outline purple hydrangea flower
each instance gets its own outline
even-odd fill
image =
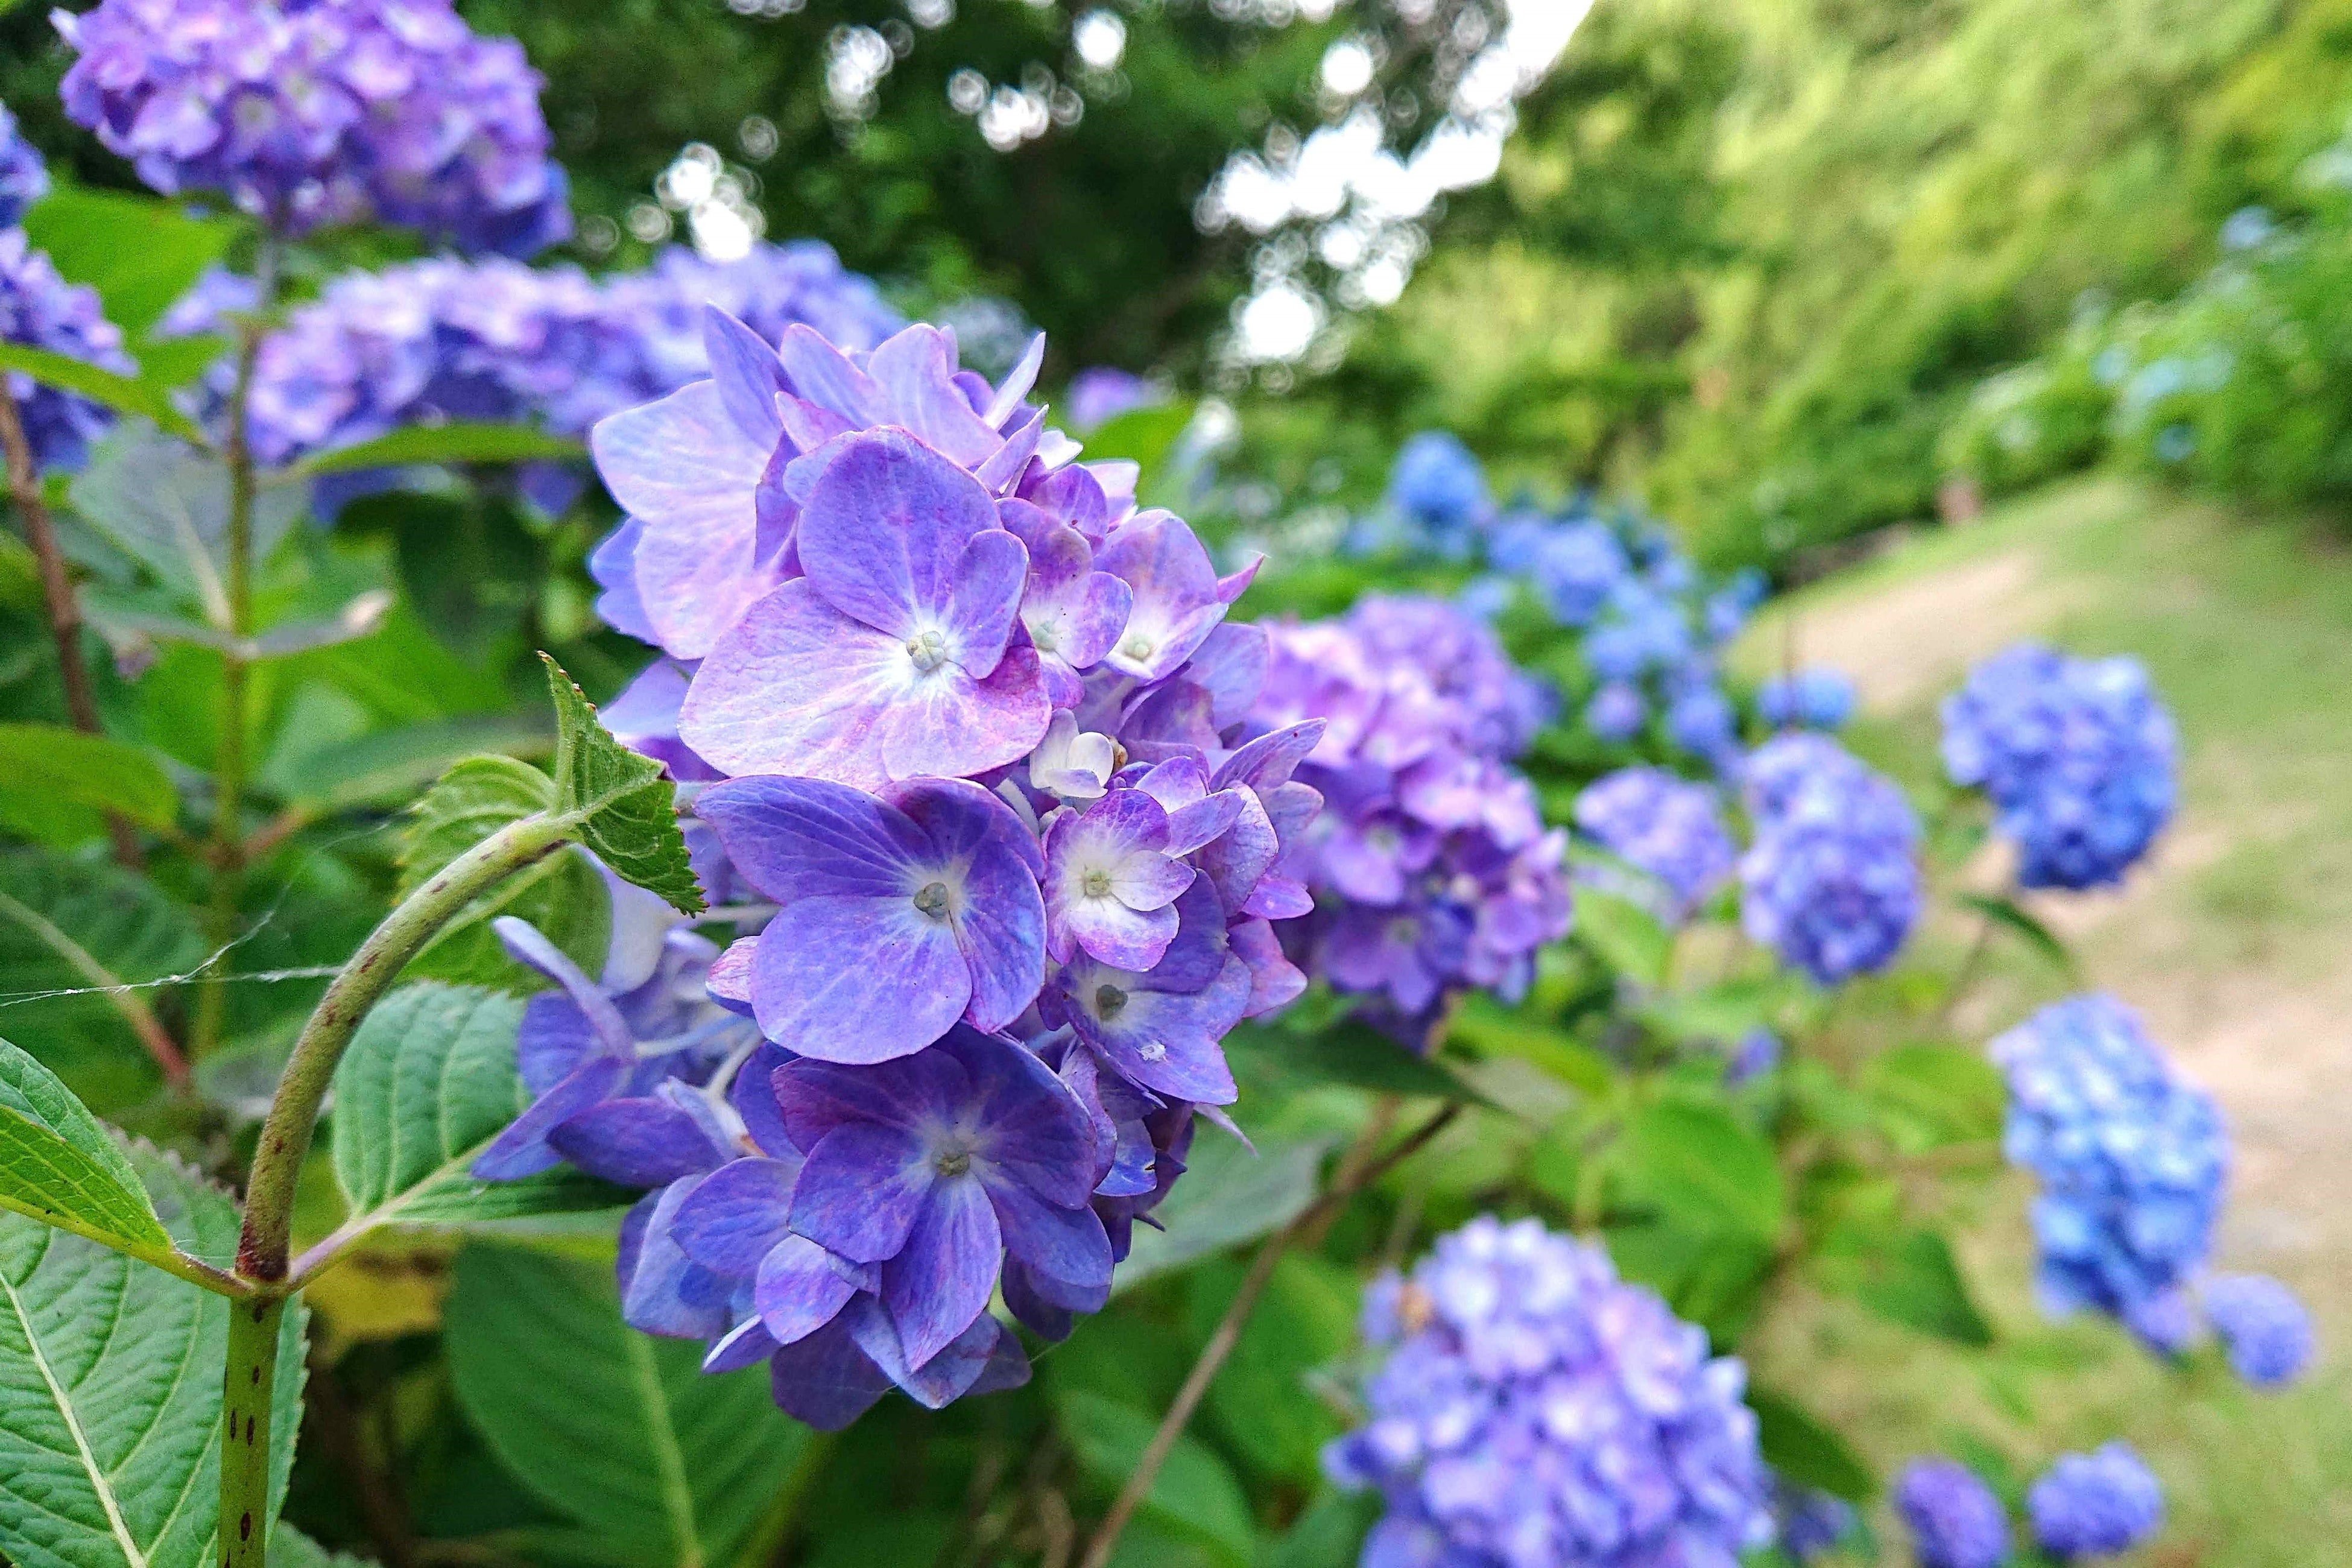
[[[1995,1568],[2011,1557],[2009,1520],[1999,1500],[1973,1472],[1954,1461],[1938,1458],[1915,1460],[1903,1470],[1895,1491],[1895,1508],[1911,1531],[1920,1568]]]
[[[1610,681],[1600,686],[1586,705],[1582,716],[1585,725],[1596,738],[1613,743],[1628,742],[1641,731],[1647,721],[1646,704],[1639,688],[1628,681]]]
[[[1737,716],[1730,700],[1710,679],[1685,682],[1675,689],[1665,713],[1664,725],[1669,741],[1681,751],[1709,764],[1720,773],[1734,771],[1740,755]]]
[[[550,140],[538,103],[541,80],[513,40],[477,38],[445,0],[106,0],[88,13],[57,13],[58,32],[78,57],[60,85],[66,111],[161,193],[217,192],[284,235],[298,235],[321,225],[374,217],[471,250],[527,256],[571,234],[563,170],[548,157]]]
[[[1621,1282],[1602,1250],[1526,1220],[1507,1225],[1485,1215],[1441,1240],[1407,1279],[1390,1274],[1366,1292],[1364,1337],[1388,1354],[1364,1391],[1369,1423],[1325,1448],[1324,1469],[1343,1489],[1378,1488],[1387,1510],[1363,1548],[1364,1568],[1497,1568],[1535,1563],[1730,1563],[1773,1535],[1754,1415],[1742,1402],[1746,1372],[1737,1359],[1708,1357],[1706,1336],[1645,1289]]]
[[[1956,784],[1982,788],[1995,805],[1997,830],[2019,847],[2021,886],[2079,889],[2113,883],[2142,855],[2170,816],[2175,798],[2175,734],[2171,720],[2137,660],[2120,658],[2087,661],[2026,643],[1992,657],[1973,669],[1964,688],[1943,704],[1943,753],[1948,773]]]
[[[1832,732],[1843,727],[1854,710],[1857,699],[1853,682],[1840,671],[1823,667],[1813,667],[1766,679],[1758,689],[1756,702],[1758,716],[1772,729],[1806,729]]]
[[[71,357],[121,374],[135,374],[135,366],[122,352],[121,331],[103,318],[100,299],[92,289],[66,283],[46,254],[31,247],[22,229],[0,229],[0,340]],[[37,466],[47,472],[77,469],[86,458],[88,443],[111,426],[112,414],[99,405],[46,385],[20,372],[9,371],[6,379]]]
[[[1501,759],[1527,735],[1528,687],[1517,681],[1487,628],[1443,601],[1368,597],[1345,620],[1277,631],[1257,718],[1269,727],[1313,712],[1329,722],[1300,773],[1329,805],[1285,863],[1290,875],[1322,896],[1322,910],[1295,941],[1339,988],[1365,994],[1370,1012],[1416,1041],[1451,993],[1475,984],[1515,994],[1531,973],[1534,950],[1565,933],[1571,910],[1562,865],[1565,834],[1545,831],[1531,786]]]
[[[2164,1494],[2156,1478],[2128,1444],[2109,1442],[2092,1453],[2062,1455],[2028,1490],[2026,1507],[2037,1544],[2063,1563],[2122,1552],[2153,1537],[2162,1524]]]
[[[2130,1010],[2105,995],[2088,994],[2053,1004],[1993,1042],[1990,1054],[2008,1078],[2010,1097],[2003,1146],[2010,1162],[2034,1173],[2042,1185],[2032,1213],[2040,1255],[2036,1289],[2053,1313],[2089,1308],[2114,1315],[2160,1352],[2176,1353],[2192,1338],[2196,1326],[2187,1288],[2208,1252],[2226,1180],[2229,1154],[2221,1120],[2210,1098],[2174,1077]]]
[[[1070,381],[1066,408],[1072,429],[1083,437],[1124,414],[1166,403],[1169,395],[1160,384],[1116,367],[1094,366],[1078,371]]]
[[[1885,966],[1900,949],[1919,912],[1916,821],[1897,788],[1827,740],[1799,732],[1769,742],[1749,758],[1746,784],[1755,838],[1740,863],[1743,924],[1749,936],[1826,987]]]
[[[1769,1029],[1758,1027],[1750,1030],[1737,1042],[1725,1063],[1724,1080],[1727,1086],[1736,1087],[1750,1082],[1778,1068],[1786,1050],[1780,1037]]]
[[[1658,879],[1670,893],[1675,913],[1685,917],[1731,876],[1736,850],[1722,820],[1714,792],[1658,769],[1638,767],[1617,770],[1585,787],[1574,803],[1575,824],[1613,855]]]
[[[0,104],[0,230],[19,226],[26,211],[47,194],[50,181],[41,153],[20,135],[15,117]]]
[[[2205,1316],[2223,1342],[2231,1368],[2249,1384],[2263,1389],[2283,1386],[2296,1380],[2307,1366],[2314,1348],[2314,1329],[2308,1310],[2288,1287],[2273,1278],[2260,1275],[2219,1275],[2205,1279],[2199,1291]]]
[[[1772,1482],[1772,1506],[1780,1549],[1801,1565],[1841,1546],[1855,1532],[1859,1521],[1854,1509],[1846,1500],[1813,1488],[1792,1484],[1777,1474]]]

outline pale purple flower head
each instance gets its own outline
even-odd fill
[[[1160,384],[1127,371],[1108,366],[1094,366],[1080,370],[1070,380],[1066,408],[1072,429],[1083,436],[1128,413],[1166,403],[1169,395]]]
[[[2287,1286],[2268,1275],[2216,1275],[2203,1281],[2199,1293],[2205,1316],[2221,1341],[2232,1369],[2247,1383],[2258,1388],[2277,1388],[2295,1381],[2305,1370],[2314,1350],[2314,1329],[2309,1310]]]
[[[0,104],[0,229],[19,226],[26,210],[40,200],[49,190],[49,179],[41,153],[21,136],[14,115]]]
[[[1740,863],[1743,924],[1749,936],[1825,986],[1884,967],[1897,953],[1916,919],[1920,903],[1916,821],[1897,787],[1822,737],[1801,732],[1780,736],[1759,748],[1746,765],[1746,789],[1755,837]]]
[[[2126,1552],[2156,1535],[2163,1521],[2163,1493],[2156,1478],[2127,1443],[2109,1442],[2091,1454],[2063,1454],[2029,1489],[2025,1505],[2037,1545],[2063,1563]]]
[[[2000,1500],[1972,1471],[1949,1459],[1932,1458],[1912,1461],[1898,1479],[1895,1495],[1895,1509],[1910,1531],[1920,1568],[1996,1568],[2010,1559],[2010,1525]]]
[[[1510,1225],[1484,1215],[1446,1237],[1403,1279],[1391,1274],[1366,1291],[1364,1337],[1387,1355],[1363,1392],[1369,1422],[1325,1448],[1324,1470],[1342,1489],[1378,1488],[1387,1510],[1363,1547],[1364,1568],[1494,1568],[1566,1563],[1729,1563],[1771,1540],[1767,1473],[1758,1453],[1756,1417],[1742,1402],[1746,1371],[1735,1358],[1709,1358],[1704,1332],[1676,1318],[1653,1292],[1621,1281],[1602,1250],[1524,1219]]]
[[[0,229],[0,342],[21,344],[79,360],[118,374],[131,374],[136,368],[122,352],[121,331],[103,318],[100,298],[90,288],[66,283],[46,254],[31,247],[22,229]],[[5,373],[37,468],[54,471],[79,468],[86,456],[88,445],[112,424],[111,412],[83,398],[44,385],[21,372]]]
[[[1579,795],[1573,810],[1577,826],[1617,858],[1657,879],[1671,894],[1675,913],[1685,917],[1731,876],[1736,850],[1723,824],[1715,792],[1655,768],[1637,767],[1617,770],[1589,785]]]
[[[538,104],[541,81],[513,40],[478,38],[445,0],[106,0],[88,13],[56,13],[57,30],[78,57],[60,85],[66,111],[163,195],[215,192],[286,236],[323,225],[375,217],[468,250],[526,256],[570,235],[565,183]]]

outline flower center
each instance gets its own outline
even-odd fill
[[[925,628],[908,639],[904,645],[907,652],[919,671],[929,673],[937,668],[948,658],[947,642],[944,634],[936,628]]]
[[[934,1161],[935,1173],[940,1177],[949,1178],[963,1175],[971,1169],[971,1158],[970,1151],[960,1148],[951,1148],[936,1154]]]
[[[1057,636],[1051,622],[1041,622],[1027,626],[1033,647],[1042,652],[1051,652],[1056,650]]]
[[[1108,872],[1098,868],[1086,871],[1080,880],[1081,892],[1087,897],[1098,899],[1108,896],[1111,889],[1111,879]]]
[[[935,920],[945,920],[950,901],[949,889],[943,881],[934,881],[927,884],[915,893],[912,901],[916,909],[923,914]]]
[[[1383,854],[1393,853],[1400,846],[1400,837],[1395,828],[1385,826],[1372,828],[1367,835],[1367,842],[1370,847]]]
[[[1122,646],[1121,650],[1128,658],[1140,659],[1149,657],[1155,646],[1149,637],[1140,634],[1128,637]]]
[[[1105,984],[1098,986],[1095,997],[1095,1005],[1097,1016],[1106,1022],[1113,1018],[1124,1008],[1129,999],[1126,992],[1112,984]]]

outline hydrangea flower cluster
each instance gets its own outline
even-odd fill
[[[1450,432],[1426,429],[1409,437],[1400,448],[1391,472],[1386,499],[1391,525],[1408,547],[1430,550],[1458,559],[1469,554],[1475,534],[1489,522],[1494,510],[1481,465],[1462,441]]]
[[[1919,913],[1918,826],[1897,787],[1824,737],[1800,731],[1780,736],[1757,750],[1748,760],[1744,783],[1754,837],[1740,863],[1743,925],[1748,935],[1826,987],[1885,966],[1900,949]]]
[[[513,40],[478,38],[446,0],[107,0],[85,14],[56,13],[58,31],[77,57],[59,89],[67,112],[163,195],[216,191],[284,236],[370,216],[469,250],[528,256],[571,233],[564,174],[549,156],[550,139],[538,102],[541,80]]]
[[[271,466],[377,437],[407,426],[457,420],[541,423],[562,434],[583,434],[604,416],[653,400],[710,373],[703,350],[702,310],[714,302],[772,343],[798,323],[856,350],[869,349],[903,326],[866,277],[846,270],[821,241],[784,246],[762,245],[737,263],[710,263],[678,247],[665,251],[648,270],[593,281],[575,268],[532,268],[505,258],[421,260],[339,278],[263,340],[249,399],[251,437],[257,458]],[[214,270],[159,325],[163,335],[220,331],[224,312],[252,309],[257,297],[250,280]],[[224,359],[207,375],[205,416],[219,424],[235,382],[235,365]],[[524,475],[535,497],[559,504],[577,481],[557,469]],[[340,496],[367,486],[348,479],[334,487]]]
[[[1364,995],[1371,1017],[1418,1043],[1451,994],[1469,985],[1517,995],[1531,975],[1535,949],[1566,933],[1570,915],[1563,831],[1545,829],[1532,785],[1507,763],[1538,726],[1545,695],[1512,667],[1490,630],[1454,607],[1433,599],[1368,595],[1342,620],[1273,628],[1271,662],[1255,721],[1272,728],[1323,718],[1328,725],[1297,775],[1320,792],[1329,809],[1299,840],[1280,868],[1318,895],[1316,916],[1289,942],[1339,990]]]
[[[2010,1525],[2000,1499],[1971,1471],[1955,1461],[1937,1458],[1912,1461],[1900,1475],[1895,1492],[1895,1508],[1912,1534],[1919,1568],[1995,1568],[2010,1557]]]
[[[89,288],[66,283],[46,254],[31,247],[22,228],[0,229],[0,340],[61,354],[127,375],[136,368],[122,350],[121,331],[103,318],[100,297]],[[86,458],[88,443],[110,426],[113,416],[99,405],[39,383],[21,372],[9,371],[6,379],[37,466],[48,472],[78,468]]]
[[[1283,1005],[1306,987],[1269,923],[1309,904],[1276,863],[1322,799],[1292,774],[1321,738],[1322,723],[1248,724],[1270,655],[1265,632],[1224,619],[1255,568],[1222,579],[1181,519],[1134,507],[1132,467],[1088,465],[1026,398],[1043,339],[1001,386],[959,369],[952,335],[919,324],[866,352],[845,352],[803,323],[770,342],[716,310],[705,317],[710,378],[600,422],[592,441],[602,475],[630,517],[599,557],[609,618],[666,653],[613,708],[615,731],[690,779],[695,830],[716,846],[701,877],[774,912],[709,964],[707,996],[752,1032],[709,1076],[619,1093],[593,1079],[561,1126],[587,1117],[652,1191],[625,1230],[621,1288],[627,1320],[648,1331],[706,1339],[712,1370],[769,1361],[778,1403],[813,1426],[842,1426],[895,1385],[932,1407],[1027,1375],[1018,1339],[987,1310],[997,1290],[1015,1319],[1051,1337],[1103,1303],[1132,1230],[1181,1173],[1194,1121],[1237,1097],[1220,1039],[1243,1017]]]
[[[2273,1278],[2258,1275],[2218,1275],[2202,1281],[2199,1295],[2207,1319],[2221,1341],[2232,1369],[2247,1383],[2262,1389],[2282,1386],[2295,1380],[2306,1367],[2314,1348],[2314,1330],[2309,1311],[2289,1288]]]
[[[1363,1546],[1365,1568],[1509,1568],[1603,1563],[1626,1568],[1727,1568],[1772,1538],[1769,1475],[1759,1456],[1756,1418],[1744,1404],[1745,1369],[1736,1358],[1708,1358],[1706,1336],[1647,1289],[1620,1281],[1604,1251],[1524,1219],[1509,1225],[1484,1215],[1438,1242],[1407,1279],[1389,1275],[1366,1294],[1363,1336],[1389,1353],[1364,1390],[1369,1423],[1325,1448],[1324,1469],[1342,1488],[1380,1489],[1387,1510]]]
[[[2025,1503],[2037,1545],[2062,1563],[2123,1552],[2153,1537],[2162,1524],[2163,1499],[2160,1484],[2134,1450],[2123,1442],[2109,1442],[2093,1453],[2062,1455],[2030,1489]]]
[[[20,135],[15,116],[0,104],[0,229],[20,225],[25,212],[47,193],[50,183],[41,153]]]
[[[1990,1054],[2007,1077],[2010,1098],[2004,1137],[2006,1157],[2041,1180],[2032,1216],[2040,1253],[2036,1288],[2047,1309],[2057,1313],[2088,1307],[2113,1315],[2161,1353],[2178,1352],[2195,1335],[2197,1317],[2187,1288],[2207,1255],[2230,1161],[2223,1125],[2211,1099],[2174,1077],[2129,1009],[2104,994],[2087,994],[2052,1004],[1993,1042]]]
[[[1686,918],[1732,875],[1736,852],[1712,790],[1654,767],[1629,767],[1608,773],[1581,791],[1573,805],[1576,825],[1612,855],[1656,879],[1670,896],[1669,912],[1676,919]]]
[[[1790,1484],[1785,1478],[1775,1475],[1772,1487],[1772,1507],[1779,1547],[1785,1555],[1801,1565],[1838,1547],[1855,1532],[1860,1521],[1853,1506],[1840,1498],[1813,1488]]]
[[[1943,757],[1954,783],[1983,789],[1995,805],[1997,830],[2018,845],[2022,887],[2080,889],[2113,883],[2141,856],[2169,817],[2174,805],[2175,731],[2139,662],[2124,657],[2089,661],[2024,643],[1983,661],[1943,707]]]
[[[1826,667],[1809,667],[1787,675],[1769,678],[1758,688],[1755,703],[1759,718],[1773,730],[1804,729],[1832,732],[1843,728],[1854,712],[1858,697],[1852,680],[1841,671]]]

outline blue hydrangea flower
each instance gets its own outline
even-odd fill
[[[121,349],[121,332],[102,317],[100,300],[92,289],[66,283],[46,254],[31,247],[22,229],[0,229],[0,342],[17,343],[77,359],[119,374],[135,374],[135,366]],[[46,385],[21,372],[9,371],[6,377],[37,466],[47,472],[77,469],[86,458],[88,443],[111,426],[112,414],[99,405]]]
[[[1391,469],[1387,491],[1390,507],[1410,531],[1414,542],[1454,554],[1465,552],[1471,533],[1486,525],[1492,513],[1492,503],[1479,462],[1458,437],[1448,432],[1430,429],[1410,437],[1401,447]]]
[[[1586,727],[1598,738],[1613,743],[1627,742],[1641,731],[1647,721],[1646,706],[1640,689],[1628,681],[1610,681],[1599,686],[1581,714]]]
[[[1911,1532],[1920,1568],[1994,1568],[2011,1558],[2010,1522],[2000,1500],[1974,1473],[1954,1461],[1938,1458],[1915,1460],[1904,1468],[1895,1490],[1895,1508]]]
[[[2287,1286],[2270,1277],[2259,1275],[2217,1275],[2205,1279],[2199,1292],[2207,1320],[2222,1341],[2232,1369],[2249,1384],[2264,1389],[2282,1386],[2297,1379],[2308,1364],[2314,1347],[2314,1329],[2308,1310]]]
[[[1664,724],[1668,738],[1675,747],[1723,773],[1733,771],[1739,758],[1737,715],[1727,696],[1710,680],[1685,681],[1674,691],[1665,714]]]
[[[1801,1565],[1843,1544],[1857,1531],[1859,1521],[1853,1507],[1843,1500],[1813,1488],[1791,1484],[1784,1477],[1773,1476],[1772,1507],[1780,1551]]]
[[[1591,623],[1631,569],[1623,548],[1608,526],[1591,518],[1546,528],[1529,550],[1524,569],[1554,617],[1564,626],[1581,627]]]
[[[372,216],[468,250],[527,256],[571,234],[564,173],[549,156],[550,139],[539,105],[540,80],[513,40],[478,38],[445,0],[105,0],[89,12],[56,14],[58,31],[77,57],[59,89],[67,112],[162,194],[216,192],[286,236]]]
[[[1298,841],[1283,869],[1319,896],[1319,909],[1298,936],[1314,966],[1341,990],[1364,995],[1370,1014],[1415,1042],[1445,998],[1469,985],[1516,994],[1531,976],[1535,949],[1566,932],[1571,909],[1562,867],[1566,835],[1545,829],[1531,785],[1503,760],[1531,733],[1529,686],[1515,673],[1488,627],[1444,602],[1369,596],[1342,621],[1277,628],[1255,721],[1272,729],[1313,714],[1328,721],[1320,742],[1298,771],[1328,808]]]
[[[2222,1123],[2211,1099],[2174,1077],[2130,1010],[2108,996],[2089,994],[2051,1005],[1993,1042],[1990,1050],[2007,1078],[2010,1094],[2004,1139],[2006,1157],[2041,1180],[2032,1216],[2040,1253],[2036,1288],[2047,1310],[2056,1313],[2088,1308],[2116,1316],[2153,1348],[2168,1354],[2183,1349],[2197,1327],[2187,1288],[2206,1257],[2223,1194],[2230,1155]]]
[[[1856,693],[1851,679],[1836,669],[1812,666],[1790,675],[1769,678],[1759,687],[1755,701],[1759,718],[1774,730],[1798,728],[1832,732],[1843,727],[1856,708]]]
[[[1484,1215],[1440,1241],[1408,1277],[1386,1276],[1366,1292],[1364,1338],[1387,1354],[1363,1392],[1369,1422],[1325,1448],[1324,1469],[1343,1489],[1378,1489],[1387,1510],[1363,1547],[1364,1568],[1496,1568],[1588,1563],[1729,1565],[1772,1538],[1768,1475],[1758,1455],[1756,1418],[1742,1402],[1746,1371],[1736,1358],[1709,1358],[1704,1332],[1678,1320],[1652,1291],[1619,1281],[1604,1251],[1528,1220],[1508,1224]]]
[[[1784,1046],[1779,1037],[1769,1029],[1759,1027],[1748,1031],[1735,1046],[1725,1061],[1724,1080],[1727,1086],[1735,1087],[1750,1082],[1778,1067],[1784,1054]]]
[[[2163,1498],[2160,1484],[2132,1448],[2120,1441],[2107,1443],[2092,1454],[2063,1454],[2031,1486],[2025,1504],[2037,1544],[2063,1563],[2122,1552],[2153,1537],[2163,1522]]]
[[[21,223],[24,213],[47,193],[50,182],[41,153],[20,135],[15,116],[0,104],[0,228],[13,227]]]
[[[1956,784],[1984,789],[1996,809],[1996,829],[2019,846],[2021,886],[2079,889],[2113,883],[2141,856],[2170,816],[2175,800],[2175,736],[2172,722],[2138,661],[2122,658],[2086,661],[2026,643],[1983,661],[1943,707],[1943,754],[1948,773]]]
[[[1676,914],[1688,915],[1731,875],[1736,852],[1712,791],[1659,769],[1636,767],[1618,770],[1590,784],[1579,795],[1574,806],[1575,824],[1616,857],[1660,879],[1671,894]]]
[[[1746,789],[1755,837],[1740,864],[1743,924],[1749,936],[1825,986],[1884,967],[1897,953],[1917,917],[1920,903],[1916,821],[1897,787],[1825,739],[1800,732],[1777,738],[1757,750],[1747,762]]]
[[[1306,888],[1279,868],[1324,804],[1295,773],[1325,733],[1322,716],[1266,724],[1256,711],[1273,655],[1267,634],[1224,618],[1250,573],[1220,578],[1181,519],[1133,507],[1132,469],[1088,464],[1024,399],[1043,342],[999,385],[959,369],[947,333],[915,326],[867,351],[841,349],[795,323],[774,344],[717,310],[705,317],[709,377],[596,426],[599,468],[632,518],[597,559],[612,621],[667,648],[605,715],[610,726],[683,781],[706,884],[740,888],[737,941],[706,963],[700,983],[739,1042],[719,1066],[616,1090],[628,1031],[581,1044],[509,1141],[534,1161],[569,1153],[582,1126],[614,1178],[650,1188],[623,1231],[623,1311],[643,1331],[706,1340],[712,1371],[768,1362],[778,1403],[815,1426],[844,1426],[892,1387],[931,1407],[1027,1376],[1019,1341],[985,1310],[994,1293],[1033,1331],[1056,1337],[1106,1300],[1112,1264],[1183,1170],[1194,1118],[1237,1098],[1221,1041],[1241,1018],[1285,1005],[1307,984],[1272,925],[1312,908]],[[565,1005],[594,1022],[584,977],[564,977]]]

